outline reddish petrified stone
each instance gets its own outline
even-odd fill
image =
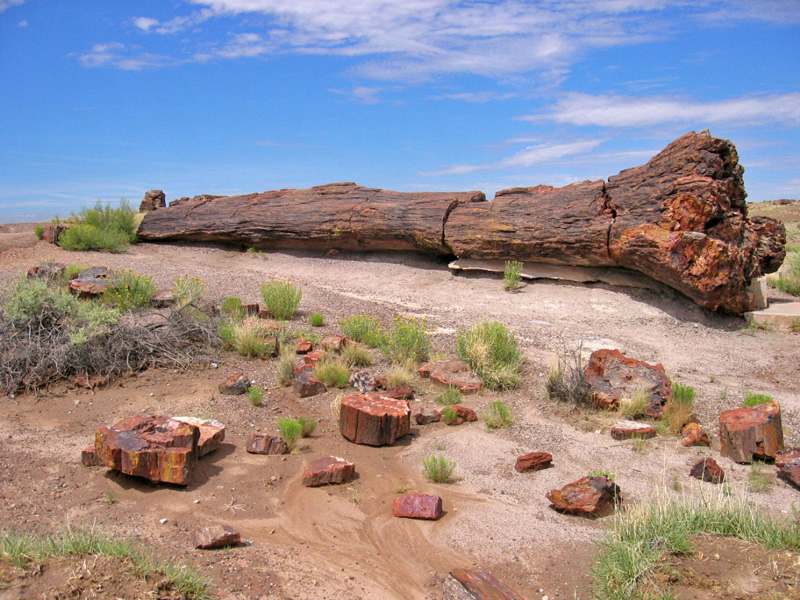
[[[414,418],[415,422],[419,425],[427,425],[435,422],[439,422],[440,418],[440,413],[437,411],[432,411],[430,412],[420,408],[414,413]]]
[[[456,568],[449,575],[442,585],[443,600],[523,600],[522,596],[488,572],[468,570]]]
[[[600,408],[609,409],[618,408],[621,398],[630,398],[636,390],[648,390],[651,395],[651,406],[661,408],[672,396],[671,383],[662,364],[654,365],[625,356],[619,350],[601,349],[592,353],[584,373],[585,380],[590,386],[594,405]]]
[[[145,194],[139,208],[139,212],[144,212],[157,210],[157,209],[166,207],[166,198],[165,193],[161,190],[148,190]]]
[[[197,446],[200,434],[199,429],[193,425],[161,416],[136,415],[121,421],[112,426],[98,429],[95,434],[95,448],[100,464],[129,475],[139,476],[153,481],[189,485],[197,457]]]
[[[202,457],[218,448],[224,440],[225,436],[225,427],[221,422],[211,419],[204,419],[188,416],[179,416],[172,419],[187,423],[198,428],[200,432],[198,443],[198,457]]]
[[[303,338],[298,338],[296,341],[296,353],[302,355],[309,353],[313,348],[313,344],[309,341],[308,341]]]
[[[459,404],[449,405],[448,408],[452,409],[456,417],[453,421],[445,421],[447,425],[459,425],[465,422],[474,422],[478,420],[478,417],[474,410],[471,409]],[[437,412],[436,414],[441,418],[441,412]]]
[[[323,352],[319,350],[313,350],[303,356],[304,364],[313,368],[321,360],[323,356]]]
[[[778,451],[784,448],[780,407],[775,401],[750,407],[742,407],[724,411],[720,414],[719,421],[720,430],[721,454],[739,463],[748,463],[755,459],[774,459]]]
[[[800,458],[794,458],[787,461],[780,465],[778,471],[778,477],[786,481],[796,487],[800,489]]]
[[[70,281],[70,289],[73,293],[83,297],[97,296],[105,292],[112,280],[113,276],[113,272],[105,267],[92,267],[83,271],[75,278]]]
[[[350,340],[342,335],[327,335],[320,341],[320,346],[323,350],[327,350],[333,352],[340,352],[347,345]]]
[[[800,448],[796,447],[790,447],[776,452],[775,459],[775,466],[779,468],[784,466],[795,459],[800,458]]]
[[[685,447],[696,446],[710,446],[710,441],[708,435],[699,423],[689,423],[683,427],[682,432],[681,444]]]
[[[646,439],[653,438],[656,434],[656,429],[650,424],[632,421],[621,421],[612,426],[610,433],[612,438],[616,440],[624,440],[633,438]]]
[[[94,446],[90,446],[83,449],[81,453],[81,462],[83,466],[91,467],[100,465],[97,454]]]
[[[169,290],[161,290],[155,293],[151,298],[150,303],[154,308],[165,308],[170,306],[175,303],[175,296],[173,292]]]
[[[63,274],[66,268],[65,264],[54,262],[45,262],[38,265],[30,267],[27,272],[27,277],[30,279],[58,280]]]
[[[261,310],[258,303],[243,303],[242,308],[245,314],[245,315],[253,317],[260,317]]]
[[[414,390],[410,386],[406,385],[400,385],[402,386],[397,386],[387,389],[382,392],[382,395],[392,398],[406,400],[414,400]]]
[[[393,514],[397,517],[421,519],[433,520],[437,520],[443,516],[442,503],[441,497],[435,495],[417,494],[407,494],[394,500],[393,507]]]
[[[274,455],[288,454],[289,450],[288,446],[282,438],[262,433],[249,433],[246,439],[246,451],[253,454]]]
[[[213,549],[236,545],[240,544],[240,533],[229,525],[216,525],[196,530],[192,533],[192,542],[195,548],[200,549]]]
[[[303,475],[303,485],[307,487],[313,487],[330,484],[339,484],[350,480],[353,476],[355,472],[354,464],[340,457],[328,456],[324,456],[316,459],[311,462],[306,469]]]
[[[552,455],[549,453],[541,451],[537,451],[524,455],[518,457],[515,464],[515,470],[521,473],[539,471],[550,467],[553,459]]]
[[[237,372],[225,379],[218,387],[220,393],[227,395],[241,395],[246,393],[247,388],[251,386],[252,384],[251,380],[241,372]]]
[[[292,381],[292,385],[294,389],[301,398],[311,397],[325,392],[326,388],[323,382],[311,376],[307,370],[296,370]]]
[[[342,398],[339,421],[340,431],[345,438],[354,443],[374,446],[391,445],[395,440],[408,434],[410,430],[410,409],[407,401],[389,398],[378,393],[373,393],[366,395],[350,395]]]
[[[707,457],[697,461],[692,467],[690,471],[691,476],[700,480],[716,484],[724,482],[725,478],[725,472],[717,463],[713,458]]]
[[[423,364],[418,370],[418,374],[424,378],[428,378],[437,383],[444,386],[453,386],[458,387],[462,394],[470,394],[475,393],[482,387],[482,383],[480,379],[470,367],[464,362],[460,360],[446,360],[448,361],[431,362]]]
[[[618,486],[609,478],[604,476],[584,477],[572,483],[568,484],[559,490],[555,488],[545,495],[552,503],[552,508],[560,512],[583,516],[606,516],[614,511],[617,504],[623,500]]]

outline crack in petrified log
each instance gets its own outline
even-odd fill
[[[620,267],[643,273],[687,295],[703,308],[739,314],[752,309],[752,298],[747,289],[753,278],[777,270],[785,255],[785,231],[782,224],[769,218],[748,219],[742,168],[732,142],[692,132],[674,141],[645,165],[625,170],[605,181],[586,181],[559,188],[540,186],[503,190],[489,203],[482,192],[400,193],[337,182],[304,190],[282,190],[238,196],[213,198],[202,196],[147,213],[138,232],[142,240],[182,240],[228,242],[247,246],[276,248],[414,251],[463,259],[513,260],[585,267]]]

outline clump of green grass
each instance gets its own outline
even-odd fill
[[[103,302],[126,312],[148,308],[152,298],[156,292],[156,287],[150,278],[136,273],[128,268],[120,271],[115,271],[106,289],[101,296]]]
[[[774,401],[773,397],[763,394],[749,392],[745,394],[742,404],[742,406],[749,407],[758,405],[763,404]]]
[[[221,313],[231,322],[240,322],[245,318],[246,312],[243,307],[242,300],[238,297],[228,297],[221,303]]]
[[[445,406],[440,412],[440,419],[444,424],[450,425],[454,423],[458,420],[458,415],[455,409],[451,406]]]
[[[662,588],[656,573],[668,554],[687,555],[693,553],[692,537],[701,534],[738,538],[773,549],[800,551],[800,528],[787,520],[775,519],[741,498],[704,495],[673,500],[659,498],[654,501],[637,503],[617,518],[613,532],[600,543],[601,553],[592,571],[595,584],[594,597],[600,600],[646,600],[674,598],[669,589]]]
[[[412,364],[405,363],[403,364],[395,364],[391,366],[387,374],[387,382],[390,388],[410,385],[413,382],[416,372]]]
[[[112,252],[124,252],[130,244],[136,241],[136,231],[137,227],[135,213],[126,201],[122,199],[119,208],[111,208],[110,204],[104,204],[98,201],[94,208],[83,208],[78,216],[73,218],[74,223],[65,229],[59,237],[58,244],[62,247],[69,250],[100,250]]]
[[[312,327],[322,327],[325,323],[325,319],[323,315],[319,313],[313,313],[308,317],[309,323]]]
[[[423,471],[427,479],[435,483],[446,483],[450,481],[454,472],[457,464],[441,455],[431,455],[422,459],[423,467]]]
[[[796,252],[788,252],[786,261],[790,266],[789,270],[776,278],[768,278],[768,284],[773,287],[794,296],[800,296],[800,253]]]
[[[349,338],[375,348],[383,346],[386,338],[386,334],[380,322],[373,317],[366,315],[358,315],[345,318],[338,322],[344,335]]]
[[[299,416],[295,419],[301,424],[301,437],[305,438],[310,436],[316,428],[318,424],[317,420],[309,417],[303,416]]]
[[[297,355],[294,349],[288,345],[281,345],[277,370],[277,378],[280,385],[286,386],[291,384],[294,376],[294,369],[297,359]]]
[[[176,279],[171,289],[174,296],[176,305],[178,309],[194,304],[201,299],[205,291],[205,282],[196,277],[189,277],[188,274]]]
[[[249,357],[264,358],[271,354],[275,350],[274,346],[267,343],[264,329],[258,323],[246,321],[232,326],[232,345],[235,351],[242,356]]]
[[[37,226],[34,228],[34,232],[37,238],[37,239],[42,240],[44,235],[45,229],[43,226]]]
[[[302,297],[302,291],[287,281],[271,281],[261,287],[261,295],[268,312],[276,319],[281,320],[288,320],[292,318],[296,312]]]
[[[615,474],[613,472],[606,470],[593,470],[587,473],[587,477],[593,478],[596,477],[605,477],[614,482],[616,478]]]
[[[77,264],[69,264],[65,269],[62,278],[64,283],[66,284],[79,276],[81,272],[91,267],[87,265]]]
[[[515,291],[519,286],[521,279],[521,275],[524,265],[522,262],[516,261],[506,261],[505,264],[503,279],[505,289],[510,292]]]
[[[393,363],[413,362],[418,364],[425,361],[429,358],[431,343],[425,322],[413,318],[399,317],[394,319],[392,327],[381,346],[381,350],[389,361]]]
[[[435,402],[441,405],[450,406],[450,405],[459,404],[462,402],[462,395],[460,389],[456,386],[448,386],[442,391],[443,392],[434,398]]]
[[[509,409],[501,400],[497,400],[489,404],[487,410],[483,413],[482,417],[488,428],[492,429],[508,427],[513,424],[513,418]]]
[[[651,391],[645,388],[638,388],[633,391],[630,398],[624,398],[620,401],[619,408],[619,412],[628,419],[635,419],[645,415],[652,399],[652,395]]]
[[[0,563],[5,563],[26,570],[34,566],[39,570],[47,560],[68,557],[100,556],[123,559],[129,561],[131,573],[135,576],[144,579],[155,579],[158,575],[160,591],[165,593],[176,591],[189,600],[210,600],[209,579],[201,575],[191,565],[180,565],[174,561],[158,559],[148,550],[132,539],[108,536],[95,530],[78,530],[68,529],[66,533],[56,536],[46,536],[25,532],[7,531],[0,536]]]
[[[592,406],[591,386],[584,379],[584,366],[582,356],[582,344],[573,350],[565,349],[558,354],[556,362],[549,369],[545,382],[545,392],[550,399],[562,402],[568,402],[581,406]]]
[[[673,401],[678,404],[692,406],[696,397],[696,392],[693,387],[676,382],[672,382]]]
[[[693,408],[696,392],[693,387],[675,382],[672,382],[672,387],[673,397],[664,405],[664,420],[667,424],[669,429],[675,434],[680,434],[684,426],[691,421],[693,414]]]
[[[369,350],[363,344],[357,343],[348,343],[343,347],[341,354],[341,358],[345,363],[351,367],[363,367],[373,365],[374,359]]]
[[[524,357],[518,346],[515,334],[499,322],[486,320],[458,333],[457,338],[457,352],[476,372],[488,389],[499,391],[513,389],[521,384],[521,369],[524,362]]]
[[[302,425],[298,420],[290,418],[278,418],[277,423],[277,428],[282,439],[283,439],[290,451],[294,449],[302,434]]]
[[[332,360],[328,361],[322,361],[318,362],[314,369],[314,377],[320,380],[328,387],[333,387],[342,388],[347,386],[349,381],[350,371],[346,363],[340,360]]]
[[[251,386],[246,389],[248,396],[249,400],[253,406],[258,407],[262,405],[265,389],[259,386]]]

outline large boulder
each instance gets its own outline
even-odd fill
[[[601,349],[592,353],[584,373],[584,379],[591,388],[592,400],[595,406],[606,409],[618,408],[621,399],[631,397],[635,391],[642,389],[650,392],[651,398],[649,413],[657,414],[661,412],[661,408],[672,396],[671,384],[661,363],[654,365],[626,356],[616,349]]]

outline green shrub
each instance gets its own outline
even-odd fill
[[[692,407],[697,393],[693,387],[675,382],[672,382],[671,386],[673,394],[672,398],[675,403],[681,405],[685,405]]]
[[[176,279],[171,289],[175,299],[176,304],[179,309],[194,304],[201,299],[205,291],[205,282],[196,277],[190,277],[187,275]]]
[[[246,389],[250,401],[252,405],[257,407],[261,406],[265,392],[264,388],[257,386],[251,386]]]
[[[320,380],[328,387],[335,387],[342,388],[348,385],[350,373],[348,366],[340,360],[332,360],[330,361],[319,361],[315,367],[314,372],[314,377]]]
[[[267,309],[271,316],[279,320],[288,320],[292,318],[296,312],[302,297],[302,291],[289,282],[283,281],[271,281],[261,287],[261,295]]]
[[[787,254],[786,262],[789,264],[789,270],[776,278],[768,278],[769,285],[793,296],[800,296],[800,253],[796,252],[791,252]]]
[[[341,353],[341,357],[344,362],[351,367],[363,367],[372,365],[374,360],[369,350],[364,345],[357,343],[349,343],[344,346]]]
[[[34,230],[35,236],[36,234],[37,239],[42,240],[44,235],[45,229],[43,226],[36,226]]]
[[[445,483],[450,481],[456,467],[456,463],[447,459],[441,455],[432,455],[422,459],[423,467],[423,471],[426,477],[431,481],[437,483]]]
[[[392,328],[381,347],[382,351],[388,360],[393,363],[411,362],[418,363],[426,361],[429,357],[431,344],[426,325],[418,320],[413,318],[398,317],[393,322]]]
[[[302,416],[298,416],[296,420],[300,423],[301,427],[301,437],[305,438],[310,436],[316,428],[318,424],[318,420],[308,417]]]
[[[224,325],[219,328],[218,333],[222,342],[224,347],[228,347],[229,348],[233,347],[235,338],[235,330],[233,326],[229,325]]]
[[[103,302],[116,307],[125,312],[144,309],[150,307],[150,301],[157,291],[155,286],[150,278],[136,273],[128,269],[115,271],[106,289],[101,296]]]
[[[515,291],[519,286],[521,279],[521,275],[524,264],[518,261],[506,261],[505,264],[503,279],[505,289],[510,292]]]
[[[243,307],[241,299],[237,297],[227,297],[222,303],[220,309],[223,315],[231,321],[236,322],[242,321],[245,317],[245,310]]]
[[[487,320],[473,326],[469,329],[459,331],[457,338],[457,352],[476,372],[488,389],[501,391],[518,387],[521,382],[521,368],[524,362],[524,357],[519,349],[515,335],[499,322]]]
[[[448,406],[461,403],[462,397],[460,389],[456,386],[448,386],[442,391],[443,392],[434,398],[435,402],[441,405]]]
[[[743,401],[741,405],[746,407],[759,405],[774,401],[773,397],[763,394],[749,392],[745,394]]]
[[[119,208],[113,209],[109,204],[103,205],[99,200],[93,209],[84,208],[75,220],[77,221],[62,232],[58,241],[59,245],[70,250],[103,250],[113,252],[123,252],[128,246],[136,240],[136,231],[135,212],[131,210],[127,202],[122,200]]]
[[[384,345],[386,337],[385,333],[380,322],[373,317],[366,315],[358,315],[345,318],[339,323],[343,333],[346,337],[365,344],[372,347],[380,347]]]
[[[511,426],[513,423],[513,418],[509,410],[501,400],[496,400],[490,404],[482,416],[484,421],[489,429],[503,428]]]
[[[390,388],[411,385],[415,376],[415,370],[413,365],[407,364],[397,364],[392,365],[387,375],[387,382]]]
[[[325,323],[325,319],[323,315],[319,313],[312,313],[309,317],[309,322],[312,327],[322,327]]]
[[[233,347],[238,354],[247,357],[252,357],[263,358],[273,353],[276,347],[267,343],[264,328],[256,324],[249,322],[244,322],[232,326]]]
[[[65,269],[63,275],[63,279],[65,284],[71,281],[79,276],[82,272],[90,267],[86,265],[76,264],[69,264]]]
[[[302,426],[300,422],[295,419],[289,418],[278,418],[277,423],[278,430],[281,437],[287,445],[290,451],[293,450],[301,436],[302,432]]]
[[[459,419],[458,414],[455,409],[451,406],[445,406],[440,412],[440,421],[448,425],[455,423]]]
[[[277,378],[280,385],[286,386],[291,384],[294,376],[294,369],[297,359],[297,355],[295,349],[289,345],[281,345],[277,370]]]
[[[607,470],[591,470],[586,476],[591,478],[600,477],[605,477],[613,482],[617,479],[614,473]]]

